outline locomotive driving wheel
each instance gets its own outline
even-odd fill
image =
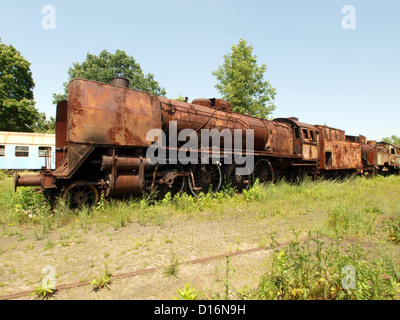
[[[260,183],[273,182],[274,180],[274,173],[273,168],[271,164],[268,160],[264,159],[260,159],[255,165],[253,173],[253,178],[254,182],[257,178],[258,179]]]
[[[76,209],[84,205],[88,206],[90,208],[97,204],[99,197],[99,193],[96,187],[92,185],[88,185],[85,181],[78,181],[70,184],[64,191],[61,198],[65,201],[68,201],[70,209]]]
[[[195,166],[188,178],[189,184],[189,188],[192,194],[196,196],[201,192],[206,193],[210,191],[214,193],[219,191],[222,183],[222,175],[219,163],[217,164],[199,165],[201,164]]]
[[[234,162],[227,168],[226,173],[226,182],[236,189],[238,193],[239,192],[243,191],[244,189],[248,189],[251,185],[251,175],[248,169],[244,167],[242,168],[241,168]],[[235,169],[242,169],[242,171],[246,171],[248,173],[242,174],[238,174],[237,170]]]
[[[169,191],[173,197],[175,194],[180,194],[185,190],[185,185],[186,177],[178,174],[184,171],[183,170],[182,166],[178,164],[171,164],[164,167],[163,170],[165,174],[163,178],[163,183],[159,185],[159,191],[160,189],[159,198],[163,198]]]

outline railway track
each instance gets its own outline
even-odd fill
[[[291,241],[287,241],[277,244],[272,247],[265,246],[252,248],[248,249],[211,256],[181,262],[177,265],[199,264],[216,260],[222,259],[227,257],[231,257],[248,254],[264,250],[268,250],[275,249],[287,246]],[[165,266],[160,266],[158,267],[146,268],[137,270],[130,272],[122,273],[111,276],[111,280],[115,280],[132,277],[140,275],[154,272],[165,269]],[[56,289],[58,293],[59,291],[90,285],[90,280],[86,281],[83,281],[57,285]],[[30,290],[28,291],[23,291],[11,294],[0,296],[0,300],[9,300],[16,299],[31,295],[35,290]],[[313,238],[308,237],[303,239],[299,240],[299,242],[303,242],[312,240]]]

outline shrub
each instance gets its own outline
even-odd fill
[[[256,201],[260,199],[261,194],[261,190],[259,180],[257,179],[252,186],[248,189],[244,189],[242,193],[243,199],[248,202]]]
[[[12,199],[12,206],[14,213],[14,217],[20,222],[30,221],[34,222],[38,222],[42,223],[47,224],[47,219],[50,214],[50,206],[44,201],[46,200],[43,194],[39,193],[39,195],[34,188],[29,188],[21,187],[15,194]]]

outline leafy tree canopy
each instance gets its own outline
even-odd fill
[[[55,134],[56,120],[54,117],[50,117],[49,121],[48,119],[47,121],[45,113],[40,113],[36,122],[33,126],[33,131],[38,133],[42,133]]]
[[[55,119],[52,117],[47,121],[45,113],[40,113],[35,107],[35,102],[33,98],[33,90],[35,85],[33,80],[29,62],[11,45],[3,44],[0,38],[0,131],[27,132],[42,132],[51,133],[55,131]]]
[[[397,135],[393,135],[390,137],[386,137],[382,139],[382,141],[392,144],[397,145],[395,146],[400,146],[400,137],[396,136]]]
[[[269,81],[264,80],[264,74],[268,68],[264,62],[261,66],[257,66],[257,56],[252,54],[254,47],[241,38],[238,44],[232,46],[231,53],[224,55],[224,63],[218,67],[217,71],[212,71],[212,75],[216,76],[218,82],[215,86],[221,94],[223,99],[231,103],[233,111],[244,114],[248,113],[253,116],[265,118],[275,109],[274,99],[276,92],[275,88],[272,88]]]
[[[67,100],[68,96],[68,83],[74,78],[81,78],[106,83],[111,83],[111,80],[115,77],[122,77],[127,78],[130,82],[130,88],[148,92],[154,95],[164,96],[166,93],[165,89],[159,86],[158,82],[154,79],[154,75],[150,73],[144,75],[139,63],[137,63],[133,57],[126,54],[126,52],[118,49],[114,54],[110,53],[106,50],[102,50],[99,55],[95,55],[88,53],[85,60],[81,63],[77,62],[70,67],[68,71],[68,82],[64,83],[64,94],[53,94],[53,103],[57,103],[62,100]]]
[[[30,68],[30,64],[13,46],[2,43],[0,38],[0,130],[5,131],[18,131],[29,132],[33,131],[33,125],[40,115],[35,108],[35,103],[33,99],[33,92],[34,84]]]

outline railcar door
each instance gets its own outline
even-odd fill
[[[292,126],[293,130],[294,137],[293,142],[293,152],[296,154],[301,154],[302,152],[302,148],[300,135],[300,131],[299,127]]]

